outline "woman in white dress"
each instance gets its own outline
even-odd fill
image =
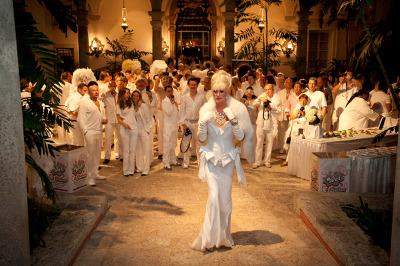
[[[192,244],[192,248],[198,250],[203,250],[213,251],[214,247],[218,248],[222,246],[229,247],[233,246],[234,242],[230,233],[232,204],[231,193],[234,168],[236,168],[239,183],[246,185],[246,180],[240,160],[240,149],[234,146],[234,138],[243,142],[243,149],[247,159],[251,164],[254,160],[254,151],[252,143],[253,130],[248,113],[244,105],[228,95],[227,91],[231,84],[231,77],[224,71],[220,71],[213,75],[211,85],[213,96],[200,110],[198,140],[204,143],[207,139],[207,144],[200,149],[200,158],[199,175],[200,179],[207,182],[209,192],[204,222],[198,238]]]
[[[351,97],[346,106],[340,117],[338,129],[339,131],[353,128],[356,130],[360,130],[368,128],[368,120],[374,121],[379,118],[379,114],[373,111],[370,107],[367,102],[368,96],[369,98],[369,93],[367,89],[362,89],[356,93]]]
[[[117,120],[120,125],[120,131],[121,137],[123,144],[123,170],[125,177],[127,177],[134,174],[135,170],[135,153],[138,137],[138,128],[134,113],[134,108],[131,97],[129,88],[121,88],[118,94],[117,115]]]
[[[134,115],[136,119],[138,127],[138,145],[143,153],[143,169],[138,169],[143,173],[140,175],[144,176],[148,175],[150,170],[150,154],[149,150],[150,146],[148,144],[150,140],[149,137],[150,132],[153,126],[150,110],[147,105],[142,101],[142,95],[139,91],[135,91],[132,93],[132,97],[134,105]]]

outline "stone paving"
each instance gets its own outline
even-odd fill
[[[261,167],[253,170],[247,162],[242,161],[247,179],[247,187],[239,187],[235,175],[232,194],[233,203],[232,222],[232,234],[236,245],[230,249],[219,249],[211,253],[192,250],[190,244],[197,236],[202,225],[207,199],[207,186],[197,176],[198,170],[197,163],[192,162],[189,169],[174,166],[172,171],[164,171],[161,160],[155,159],[149,176],[143,176],[139,174],[126,178],[122,172],[122,162],[113,160],[107,165],[103,165],[100,174],[108,177],[106,181],[97,181],[97,187],[90,187],[74,193],[74,195],[105,195],[109,197],[110,208],[79,254],[73,265],[208,265],[212,264],[225,265],[336,265],[336,263],[317,239],[302,222],[298,214],[293,211],[293,197],[296,192],[309,192],[309,182],[286,174],[287,168],[279,166],[285,156],[273,153],[272,168]]]

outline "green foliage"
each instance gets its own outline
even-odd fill
[[[56,194],[53,188],[53,186],[49,178],[47,173],[40,167],[30,155],[26,154],[25,155],[25,161],[30,168],[37,172],[37,173],[41,178],[42,187],[43,187],[46,192],[47,197],[54,203],[55,203],[56,198]]]
[[[386,251],[390,253],[391,240],[392,218],[392,213],[386,211],[378,210],[373,210],[369,208],[367,203],[364,203],[363,199],[359,196],[361,206],[356,206],[352,204],[342,206],[342,208],[346,213],[371,239],[374,244],[382,247]]]
[[[273,28],[269,30],[269,34],[274,37],[274,42],[268,44],[260,48],[260,43],[262,43],[262,35],[254,31],[252,27],[234,34],[235,36],[234,40],[237,41],[246,40],[235,54],[235,58],[242,59],[254,60],[258,66],[264,69],[265,71],[269,68],[280,65],[280,61],[276,59],[281,55],[282,46],[281,41],[286,40],[292,41],[293,43],[297,43],[297,34],[293,31],[289,31],[285,29],[277,29]]]
[[[107,61],[106,66],[99,70],[105,70],[110,71],[112,74],[121,70],[123,61],[129,59],[135,59],[139,60],[143,69],[148,69],[148,65],[141,57],[146,55],[151,54],[150,52],[140,51],[136,49],[130,49],[129,46],[133,39],[133,34],[134,36],[133,30],[129,30],[122,35],[119,39],[111,40],[106,36],[107,43],[111,49],[106,49],[102,55]]]
[[[58,207],[46,204],[39,202],[34,199],[28,199],[28,206],[29,228],[29,234],[30,246],[31,254],[35,247],[41,244],[45,247],[45,243],[41,237],[41,236],[60,214],[62,210]]]
[[[390,127],[386,129],[380,133],[375,136],[372,143],[374,144],[380,141],[384,138],[387,133],[390,133],[394,131],[396,133],[398,133],[398,130],[399,128],[397,124],[396,126]]]
[[[52,15],[54,19],[58,22],[59,29],[67,36],[68,29],[72,30],[73,32],[77,32],[77,26],[76,19],[73,13],[70,5],[65,5],[62,1],[46,0],[36,0],[41,6],[46,8]],[[66,2],[72,2],[75,6],[79,8],[86,3],[85,1],[75,0],[69,0]]]
[[[248,9],[255,6],[259,9],[266,11],[265,22],[268,26],[268,10],[272,4],[279,6],[284,1],[278,0],[246,0],[242,1],[230,0],[224,0],[221,6],[226,5],[235,4],[236,8],[235,24],[237,26],[242,23],[250,23],[249,27],[235,34],[234,41],[237,42],[245,40],[239,49],[235,54],[235,58],[240,59],[254,60],[256,62],[257,66],[263,68],[265,72],[269,68],[280,64],[278,58],[281,54],[281,42],[284,40],[289,40],[296,44],[298,40],[297,35],[295,32],[284,29],[277,29],[273,28],[266,33],[266,37],[262,35],[266,32],[257,32],[253,29],[258,26],[261,18],[259,14],[252,13],[248,12]],[[268,42],[268,35],[274,36],[274,42]]]
[[[48,37],[36,28],[36,22],[31,13],[27,12],[24,4],[14,0],[14,8],[15,24],[17,40],[18,60],[20,77],[28,78],[34,85],[33,90],[37,93],[44,88],[43,94],[36,97],[31,97],[23,99],[24,103],[22,106],[23,118],[24,142],[29,152],[38,152],[39,155],[46,155],[54,156],[54,151],[58,150],[52,144],[53,129],[56,124],[68,131],[71,126],[71,122],[64,112],[61,106],[58,105],[63,82],[57,74],[57,71],[62,72],[62,69],[56,66],[63,62],[54,49],[48,47],[55,44],[48,39]],[[53,188],[47,174],[34,160],[29,154],[26,154],[25,160],[28,165],[37,172],[40,177],[46,191],[48,197],[54,202],[56,198]],[[75,20],[67,10],[63,19],[63,14],[56,14],[54,18],[59,22],[60,29],[66,34],[68,28],[76,32]],[[59,1],[46,0],[37,0],[41,5],[47,8],[52,12],[60,12],[68,9]],[[74,4],[80,1],[74,0]]]

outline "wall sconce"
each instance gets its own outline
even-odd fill
[[[165,55],[166,55],[169,49],[169,47],[164,39],[162,39],[162,54]]]
[[[221,42],[220,40],[219,42],[219,46],[217,48],[218,52],[224,57],[225,43],[225,38],[222,38]]]
[[[127,20],[127,9],[126,9],[124,4],[124,0],[123,1],[122,16],[122,22],[121,26],[124,31],[125,32],[128,27]]]
[[[282,51],[286,56],[288,59],[290,56],[294,51],[296,47],[296,45],[291,41],[285,41],[283,45],[282,46]]]
[[[258,24],[258,26],[260,30],[260,31],[264,31],[263,30],[265,27],[265,23],[263,18],[260,18],[260,20]]]
[[[96,36],[91,42],[89,47],[90,49],[90,55],[96,55],[94,56],[98,57],[102,54],[104,47],[104,46],[101,42]]]

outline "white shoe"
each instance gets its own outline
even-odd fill
[[[95,180],[93,179],[89,179],[88,184],[90,186],[96,186]]]
[[[96,178],[98,180],[104,180],[107,178],[104,176],[97,175]]]
[[[252,167],[254,169],[258,168],[259,166],[259,164],[255,163],[254,163]]]
[[[271,168],[271,164],[269,163],[265,163],[265,165],[267,168]]]
[[[187,169],[190,167],[186,164],[183,164],[182,168]]]

